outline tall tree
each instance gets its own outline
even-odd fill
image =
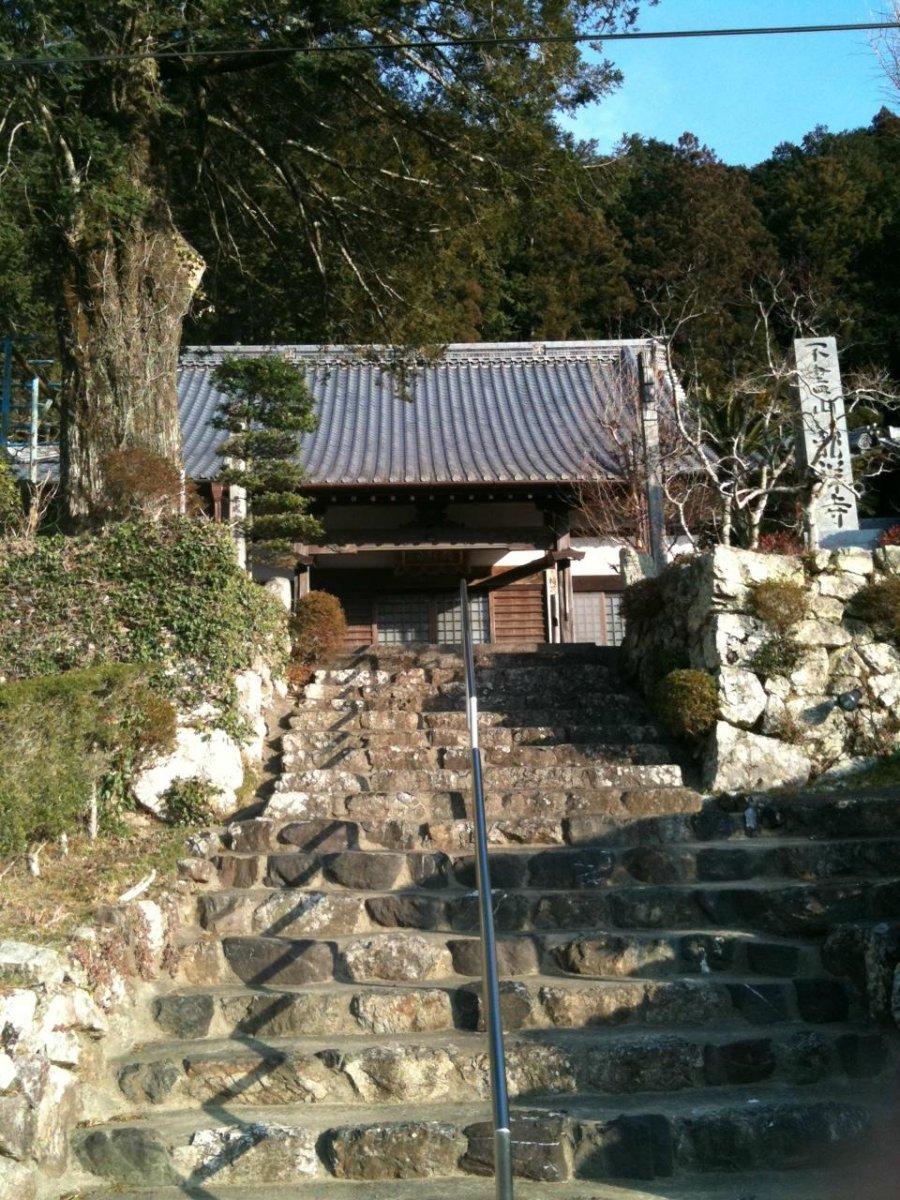
[[[529,167],[533,129],[545,128],[556,112],[598,98],[618,77],[609,62],[589,63],[573,43],[555,42],[536,50],[522,44],[463,40],[608,31],[637,17],[633,0],[500,0],[489,7],[471,0],[449,4],[403,0],[276,0],[238,5],[228,0],[23,0],[0,9],[0,54],[20,59],[0,76],[0,109],[5,113],[3,157],[29,186],[28,218],[50,233],[63,374],[63,492],[72,515],[88,514],[102,503],[104,461],[109,452],[134,444],[167,457],[177,456],[179,434],[173,381],[182,323],[204,273],[204,255],[189,243],[178,223],[176,197],[196,196],[212,232],[201,250],[222,247],[236,258],[248,228],[277,246],[280,239],[273,217],[290,204],[295,245],[328,288],[353,283],[356,300],[384,324],[399,299],[388,250],[407,239],[420,242],[477,219],[481,205]],[[341,46],[377,48],[359,54]]]

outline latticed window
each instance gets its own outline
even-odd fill
[[[622,593],[612,592],[591,591],[574,593],[574,634],[576,642],[613,646],[620,646],[624,638],[625,626],[622,610]]]
[[[460,644],[462,635],[460,602],[457,596],[445,593],[401,594],[379,597],[376,610],[379,643],[391,645],[405,645],[434,642],[445,644]],[[487,595],[471,597],[470,606],[474,642],[487,643],[490,637],[489,602]]]

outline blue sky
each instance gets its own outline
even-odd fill
[[[607,55],[624,71],[625,82],[615,94],[564,123],[582,137],[597,139],[601,151],[610,151],[624,133],[638,133],[672,142],[689,129],[728,162],[750,164],[765,158],[780,141],[796,141],[819,123],[836,131],[867,124],[883,104],[897,107],[867,34],[822,33],[817,35],[606,44]],[[857,22],[880,19],[888,0],[661,0],[657,8],[644,8],[639,25],[643,30],[687,28]]]

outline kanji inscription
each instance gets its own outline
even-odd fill
[[[795,340],[795,349],[801,417],[801,460],[818,478],[815,497],[815,523],[818,537],[842,531],[859,529],[857,503],[854,491],[849,440],[837,345],[833,337]]]

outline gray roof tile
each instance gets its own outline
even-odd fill
[[[178,382],[185,466],[190,478],[213,478],[221,465],[216,451],[224,435],[210,424],[223,399],[212,384],[212,368],[227,355],[283,354],[304,371],[317,403],[320,424],[315,432],[300,439],[299,458],[311,485],[359,485],[469,482],[502,483],[557,483],[615,467],[598,418],[616,388],[636,386],[636,355],[649,341],[475,344],[449,345],[437,358],[420,360],[404,371],[392,370],[386,353],[377,348],[294,346],[189,348],[183,353]]]

